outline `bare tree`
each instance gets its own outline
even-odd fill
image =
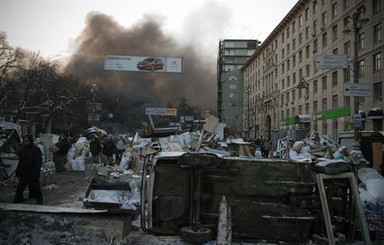
[[[19,49],[15,49],[11,47],[8,43],[6,34],[4,32],[0,32],[0,106],[4,106],[4,102],[12,91],[12,85],[9,81],[12,74],[19,66],[19,62],[23,56]]]

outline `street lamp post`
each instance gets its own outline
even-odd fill
[[[245,92],[247,95],[247,125],[248,139],[252,138],[251,137],[250,124],[250,94],[251,90],[249,86],[248,86],[247,90]]]
[[[93,96],[92,100],[93,98],[93,124],[95,127],[96,121],[96,95],[97,89],[98,89],[96,84],[94,82],[91,87],[91,92]]]
[[[348,28],[343,31],[345,33],[349,33],[353,31],[354,33],[353,48],[354,52],[353,61],[353,75],[354,83],[359,83],[359,53],[358,55],[359,48],[358,46],[359,42],[359,32],[362,27],[363,24],[368,22],[370,18],[364,17],[363,17],[361,12],[358,8],[349,18],[352,19],[352,26],[353,30],[352,30]],[[360,140],[359,129],[357,125],[354,125],[354,138],[353,149],[357,151],[361,151],[359,140]],[[359,100],[358,96],[354,96],[354,114],[358,114],[359,112]]]

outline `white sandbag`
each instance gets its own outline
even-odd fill
[[[123,153],[122,158],[119,165],[121,169],[125,169],[129,168],[130,164],[132,160],[131,157],[131,153],[129,152],[124,152],[124,155]]]
[[[376,201],[375,197],[371,196],[373,195],[369,193],[371,192],[368,192],[365,188],[359,187],[359,192],[360,200],[361,200],[363,204],[368,203],[376,203]]]
[[[74,159],[71,159],[70,162],[71,169],[74,171],[85,171],[85,156],[82,155]]]
[[[378,178],[374,179],[370,179],[365,182],[366,188],[369,193],[379,202],[384,202],[384,178]]]
[[[302,147],[300,151],[301,154],[309,153],[311,150],[311,149],[310,145],[306,145],[302,146]]]
[[[374,179],[384,179],[384,177],[376,170],[372,168],[362,168],[358,170],[358,176],[360,180],[364,183],[366,183],[366,181]]]
[[[290,150],[289,153],[289,159],[294,160],[296,160],[298,156],[298,153],[294,150]]]

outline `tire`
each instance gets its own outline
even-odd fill
[[[183,227],[180,231],[180,235],[185,241],[193,243],[202,243],[207,242],[213,239],[213,232],[211,229],[204,227],[193,228],[191,227]]]

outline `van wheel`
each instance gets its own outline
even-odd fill
[[[211,229],[204,227],[199,227],[195,228],[189,227],[184,227],[180,230],[180,234],[182,238],[186,241],[194,243],[200,243],[207,242],[213,239],[213,232]]]

